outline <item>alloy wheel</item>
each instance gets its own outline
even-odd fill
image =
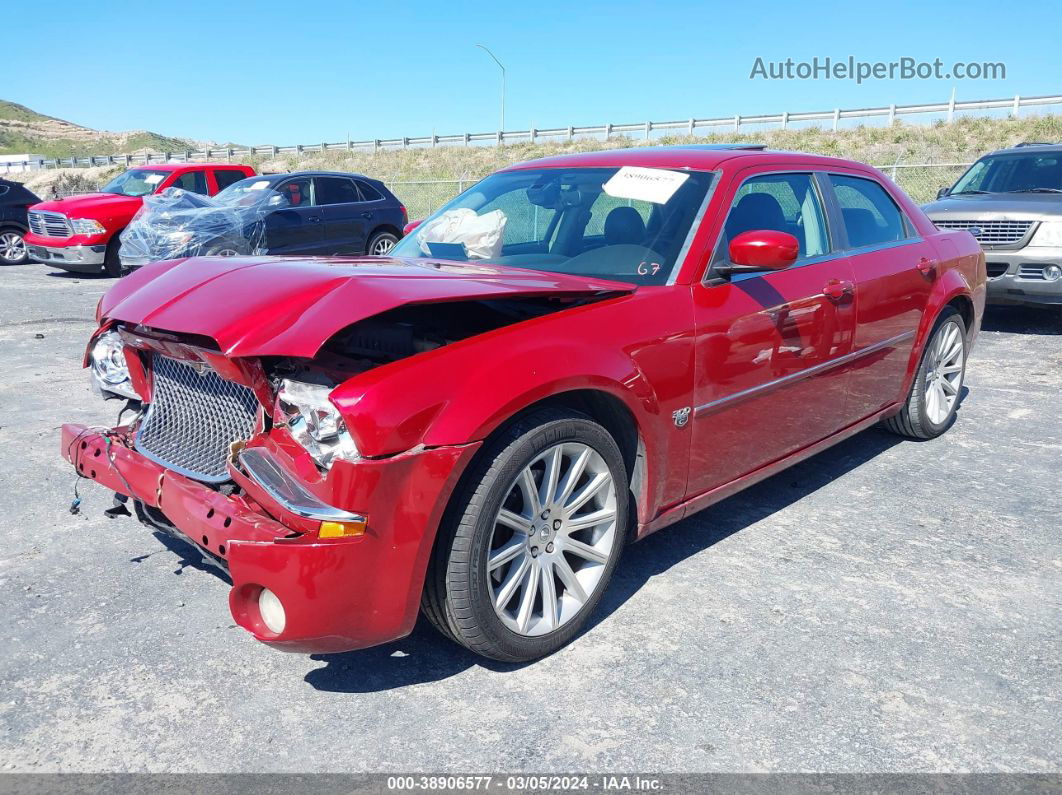
[[[0,258],[9,263],[19,263],[26,257],[27,249],[22,235],[16,232],[4,232],[0,237]]]
[[[594,449],[582,443],[566,442],[549,447],[522,470],[509,488],[501,508],[497,512],[486,565],[491,598],[495,611],[506,628],[527,637],[549,634],[573,619],[596,592],[614,548],[617,529],[617,497],[614,479],[604,459]]]
[[[950,322],[941,326],[932,342],[927,357],[927,367],[925,373],[925,410],[930,421],[938,425],[945,422],[950,415],[959,396],[963,379],[965,363],[965,347],[960,327],[954,323]]]
[[[373,244],[370,254],[376,256],[381,256],[387,254],[395,246],[396,242],[392,237],[385,235],[377,239]]]

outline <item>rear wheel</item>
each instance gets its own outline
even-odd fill
[[[390,232],[383,231],[373,234],[369,241],[366,250],[367,254],[375,256],[382,256],[388,254],[398,241],[398,237]]]
[[[622,552],[628,520],[627,476],[619,448],[605,429],[587,417],[571,412],[551,409],[534,413],[513,424],[485,447],[441,526],[422,599],[424,613],[443,633],[483,656],[510,662],[528,661],[553,653],[576,636],[598,604]]]
[[[965,372],[967,353],[966,327],[960,313],[950,306],[943,311],[937,322],[926,346],[908,398],[900,412],[884,421],[885,427],[898,434],[914,439],[932,439],[944,433],[953,422],[957,411]]]
[[[9,228],[0,230],[0,263],[7,265],[20,265],[28,260],[28,249],[25,243],[22,232],[16,229]]]

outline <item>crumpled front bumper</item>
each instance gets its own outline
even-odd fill
[[[380,644],[408,634],[416,620],[425,571],[437,527],[460,472],[479,444],[417,450],[383,459],[371,459],[348,464],[340,480],[346,503],[356,504],[369,519],[365,535],[343,538],[317,538],[312,521],[290,512],[255,481],[230,463],[230,474],[244,493],[230,496],[167,469],[135,452],[121,428],[104,433],[74,423],[62,427],[62,453],[80,474],[162,513],[186,538],[227,565],[233,583],[228,600],[234,620],[261,641],[284,650],[307,653],[338,652]],[[263,587],[273,591],[285,606],[286,623],[280,635],[267,629],[257,609],[257,598]],[[270,450],[287,470],[298,471],[281,448]]]

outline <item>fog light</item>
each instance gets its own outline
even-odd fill
[[[1045,266],[1043,270],[1043,276],[1046,281],[1055,281],[1062,277],[1062,266],[1051,264]]]
[[[278,596],[267,588],[263,588],[258,599],[259,611],[263,622],[269,630],[275,634],[281,634],[285,628],[286,620],[285,610]]]

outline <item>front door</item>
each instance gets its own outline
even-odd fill
[[[278,184],[276,188],[280,198],[278,206],[267,214],[265,220],[265,246],[269,255],[311,255],[319,253],[323,238],[323,229],[319,208],[314,205],[311,186],[312,180],[308,177],[299,177]]]
[[[736,176],[737,189],[706,280],[694,287],[696,334],[696,363],[689,498],[713,490],[830,435],[843,424],[848,376],[843,367],[851,346],[855,322],[851,262],[837,250],[835,233],[828,225],[819,182],[811,172],[759,173],[752,169]],[[715,266],[728,260],[728,241],[742,232],[760,229],[778,230],[795,235],[800,243],[799,259],[785,270],[715,277]]]

